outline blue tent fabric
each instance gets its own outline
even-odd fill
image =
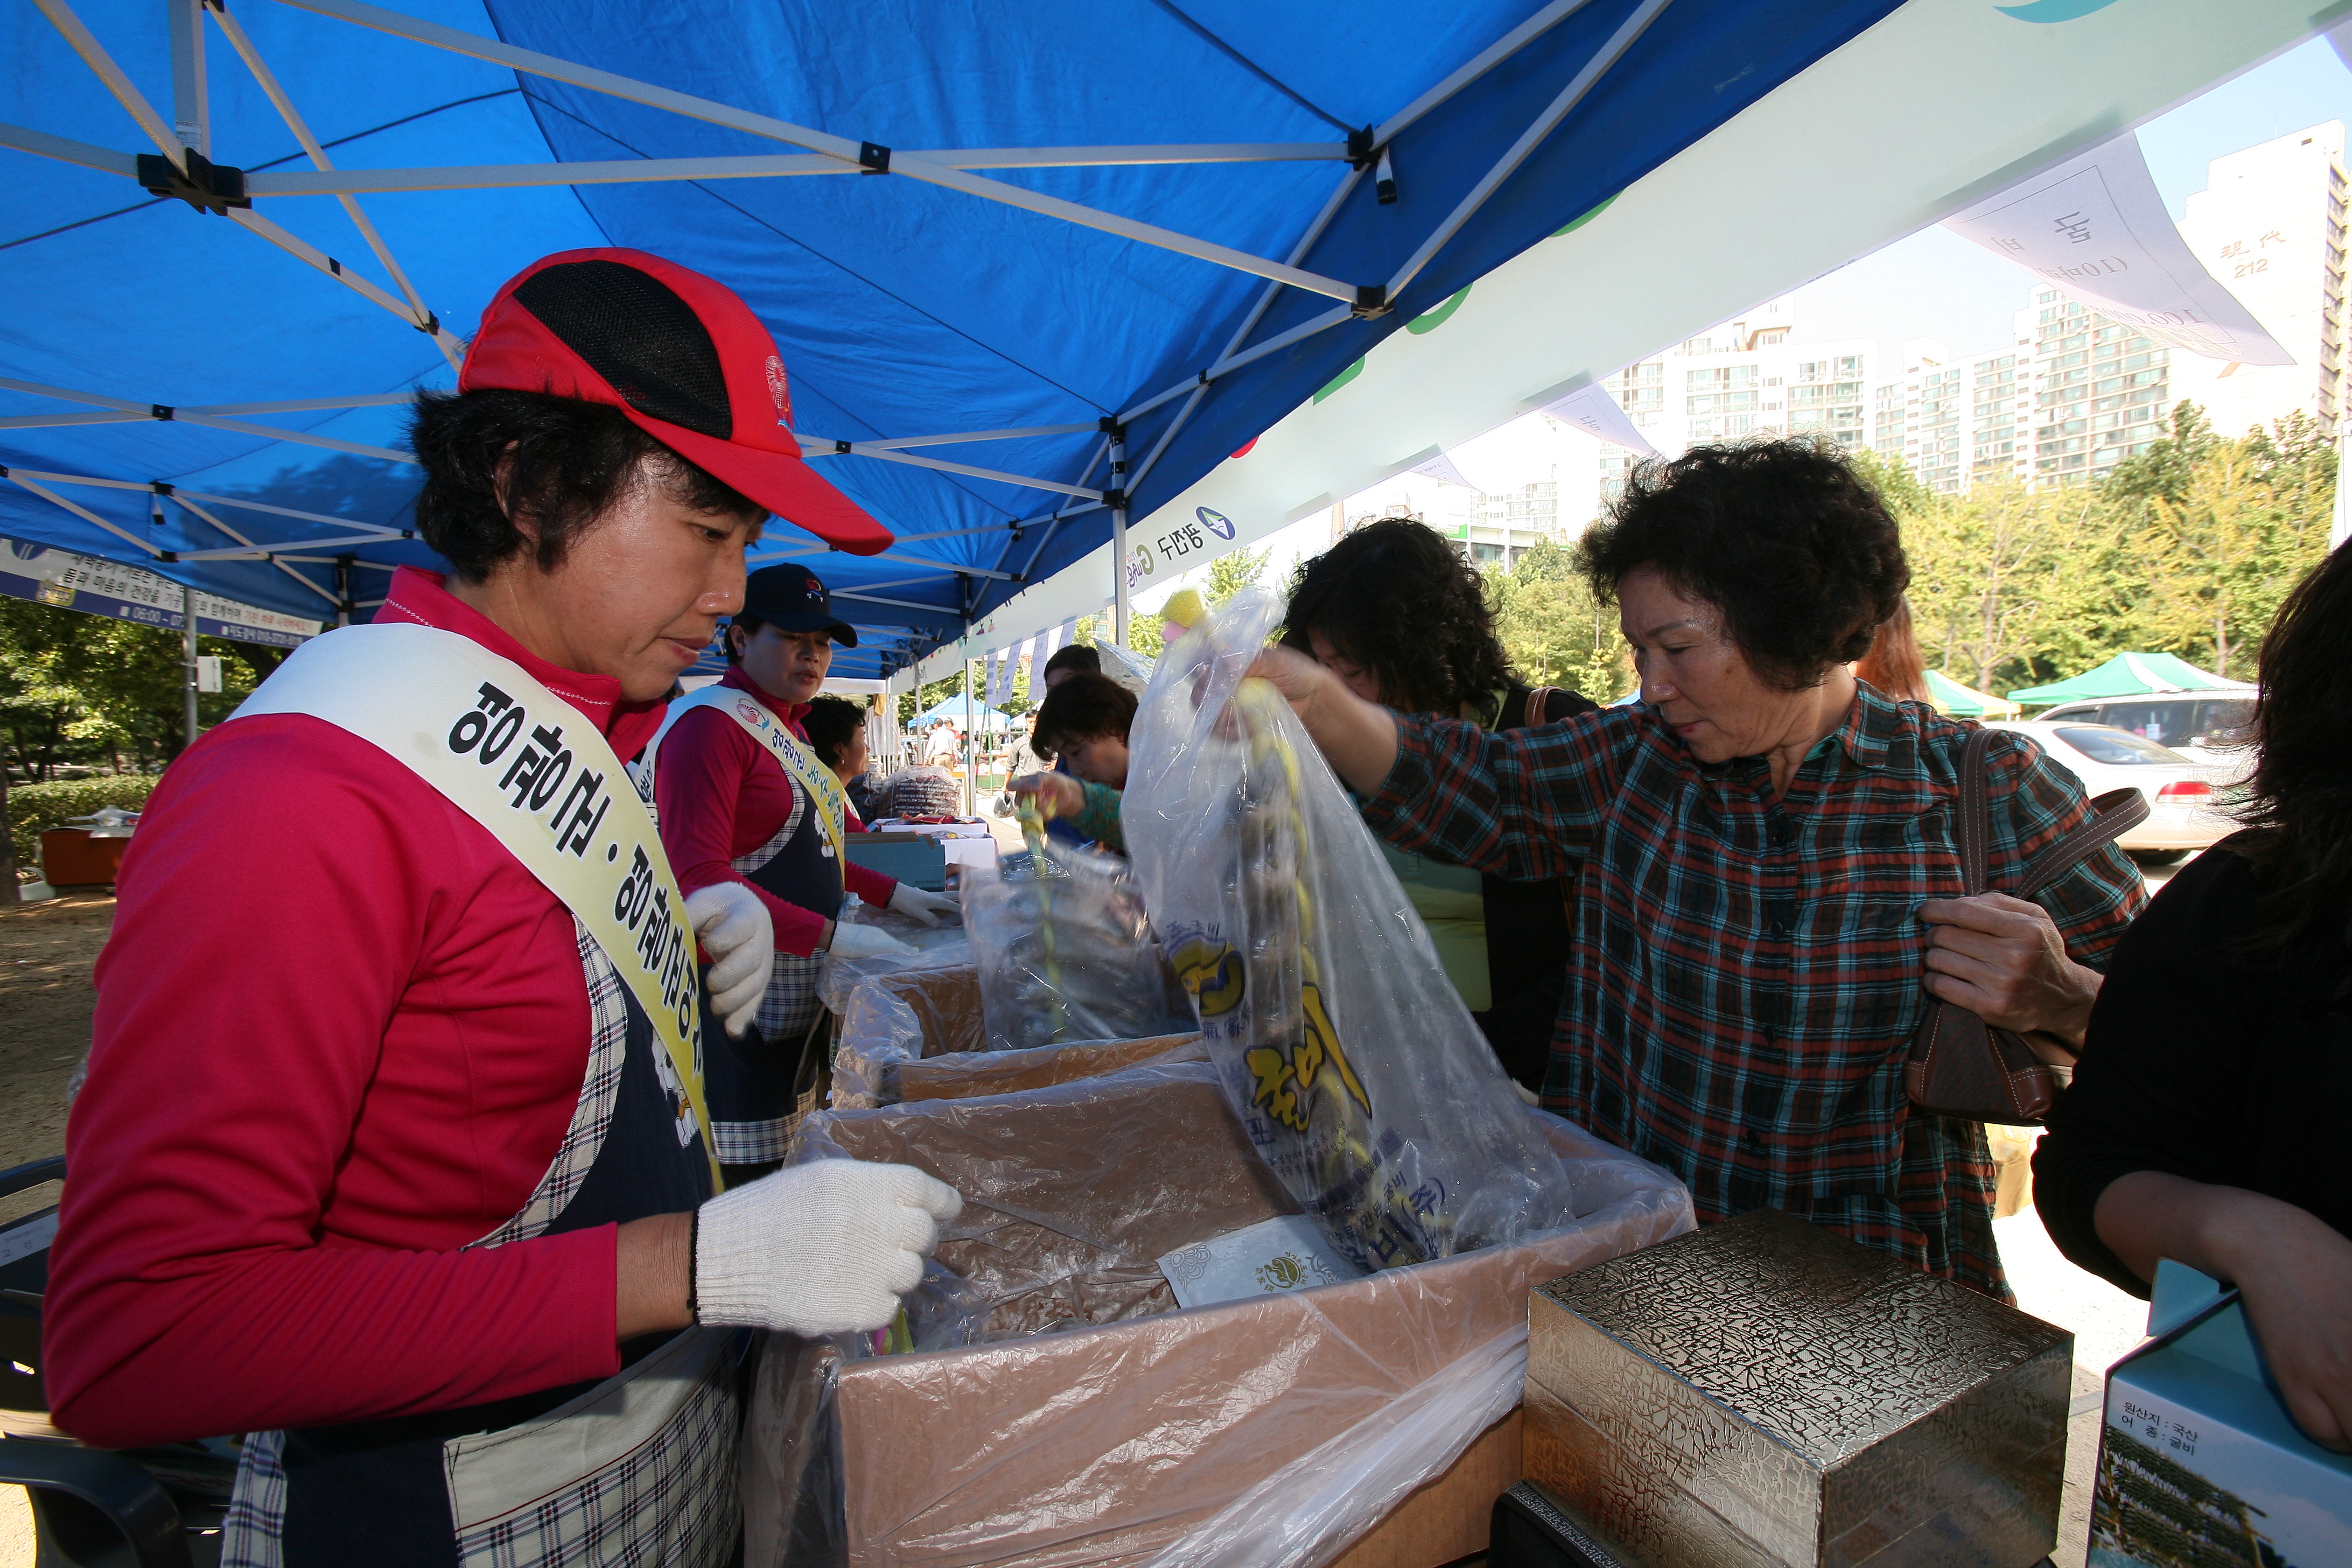
[[[616,243],[667,255],[733,286],[776,333],[803,434],[855,441],[1046,425],[1095,426],[1195,376],[1223,353],[1268,288],[1256,276],[901,176],[826,175],[369,195],[362,203],[438,319],[462,337],[501,281],[549,250]],[[406,15],[835,134],[898,149],[1325,142],[1391,116],[1538,9],[1534,0],[1472,0],[1446,8],[1311,0],[1277,7],[1223,0],[880,0],[849,13],[789,0],[681,0],[650,8],[562,0],[404,0]],[[448,386],[452,374],[428,337],[249,233],[108,173],[2,149],[20,192],[0,237],[0,376],[147,403],[193,406]],[[1896,0],[1676,0],[1381,314],[1320,331],[1213,381],[1132,495],[1138,519],[1179,492],[1407,321],[1592,207],[1894,8]],[[791,153],[785,143],[449,53],[286,5],[247,4],[236,15],[341,168]],[[772,528],[771,555],[813,559],[863,628],[841,672],[866,676],[903,664],[1104,542],[1111,518],[1098,506],[1048,522],[1068,496],[846,454],[818,458],[824,471],[902,538],[883,560],[827,553],[791,528]],[[1297,265],[1349,285],[1384,282],[1636,8],[1636,0],[1591,0],[1395,138],[1393,205],[1361,177]],[[0,431],[0,465],[180,488],[370,523],[404,526],[415,470],[380,459],[161,420]],[[1328,160],[985,170],[985,176],[1280,261],[1297,247],[1350,170]],[[332,616],[333,567],[245,562],[163,563],[18,486],[0,482],[0,533],[141,563],[212,592],[296,614]],[[37,11],[16,0],[0,120],[129,153],[153,148]],[[213,160],[246,169],[309,167],[284,125],[216,31],[208,41]],[[86,0],[82,19],[168,122],[173,86],[162,7],[148,0]],[[1091,428],[1065,435],[921,448],[925,457],[1099,489],[1103,437]],[[165,550],[216,548],[231,542],[166,497],[82,487],[58,493]],[[391,284],[331,197],[257,197],[255,208],[383,286]],[[398,408],[251,416],[252,422],[396,448]],[[1327,296],[1280,288],[1243,349],[1333,310]],[[286,542],[333,532],[304,520],[209,509],[256,538]],[[1127,450],[1139,466],[1192,400],[1179,396],[1131,422]],[[360,563],[431,562],[413,541],[352,549]],[[0,389],[0,418],[78,407]],[[381,598],[383,573],[362,565],[351,598]]]

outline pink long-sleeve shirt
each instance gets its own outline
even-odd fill
[[[389,755],[321,720],[274,714],[219,726],[172,764],[121,864],[115,931],[98,963],[94,1052],[68,1129],[68,1179],[45,1304],[47,1391],[59,1426],[108,1447],[453,1409],[616,1372],[614,1226],[461,1251],[519,1210],[545,1172],[569,1125],[585,1071],[591,1023],[571,914],[484,828]],[[438,575],[403,567],[380,616],[457,631],[520,664],[633,756],[658,727],[661,705],[623,703],[617,681],[549,666],[446,592]]]
[[[796,789],[765,746],[723,712],[700,707],[680,715],[657,751],[655,784],[662,838],[682,891],[688,893],[726,879],[750,887],[770,910],[777,951],[803,955],[814,952],[824,934],[828,917],[778,898],[733,869],[731,861],[766,843],[790,817]],[[721,679],[722,686],[749,692],[805,741],[800,723],[809,705],[782,703],[734,668]],[[898,883],[893,879],[853,864],[844,864],[844,886],[872,906],[886,906]]]

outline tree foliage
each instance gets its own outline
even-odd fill
[[[1514,669],[1528,685],[1566,687],[1604,704],[1631,690],[1634,683],[1629,648],[1621,633],[1615,607],[1601,605],[1575,564],[1572,551],[1546,538],[1524,551],[1508,571],[1491,565],[1485,572],[1499,638]]]
[[[0,745],[14,777],[29,782],[51,779],[63,768],[148,772],[156,771],[184,749],[183,641],[178,632],[14,598],[0,598]],[[205,637],[198,650],[223,658],[223,692],[201,695],[199,722],[207,725],[225,720],[278,661],[277,651]]]
[[[2169,435],[2095,484],[2026,490],[2012,484],[1981,484],[1967,495],[1927,495],[1894,464],[1882,488],[1899,521],[1914,575],[1910,596],[1924,659],[1962,683],[1996,692],[2076,675],[2121,651],[2167,651],[2228,679],[2252,679],[2257,646],[2286,594],[2326,553],[2334,505],[2336,453],[2325,432],[2299,413],[2234,440],[2216,435],[2193,404],[2175,409]]]

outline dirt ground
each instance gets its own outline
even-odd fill
[[[63,1152],[68,1080],[89,1049],[93,1008],[92,965],[111,930],[115,903],[111,891],[76,891],[42,904],[0,909],[0,1169]],[[56,1202],[57,1186],[48,1184],[14,1198],[0,1199],[0,1221],[15,1217]]]

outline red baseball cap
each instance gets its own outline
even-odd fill
[[[615,406],[642,430],[776,515],[852,553],[875,554],[893,543],[892,533],[811,469],[793,432],[788,381],[772,336],[734,292],[707,277],[643,251],[616,247],[573,250],[544,257],[505,283],[484,313],[459,372],[459,392],[498,388],[546,394]]]

